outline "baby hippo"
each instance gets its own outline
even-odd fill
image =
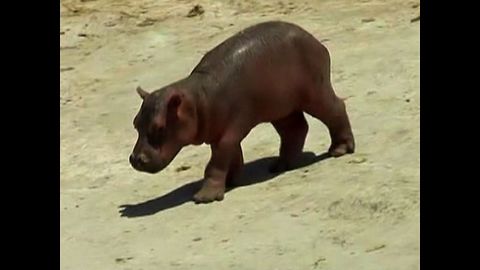
[[[331,140],[329,154],[335,158],[354,151],[355,145],[354,138],[343,100],[337,97],[332,86],[330,74],[330,58],[328,50],[313,36],[298,26],[287,22],[271,21],[251,26],[229,38],[207,53],[187,77],[150,93],[138,87],[137,92],[144,101],[133,122],[138,134],[138,139],[130,157],[130,163],[138,171],[156,173],[164,169],[184,146],[206,144],[211,145],[211,157],[205,169],[203,187],[194,195],[193,200],[198,203],[206,203],[223,199],[226,185],[239,173],[243,165],[241,142],[258,123],[271,122],[281,138],[279,158],[270,169],[273,173],[292,169],[295,160],[299,158],[302,152],[308,128],[304,112],[318,119],[328,127]]]

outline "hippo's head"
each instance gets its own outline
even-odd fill
[[[156,173],[167,167],[184,145],[190,144],[194,139],[197,132],[197,125],[196,108],[193,103],[180,88],[168,87],[149,93],[138,86],[137,92],[143,100],[141,107],[133,122],[134,126],[138,133],[138,138],[129,160],[133,168],[139,171],[150,173]]]

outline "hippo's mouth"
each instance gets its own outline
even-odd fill
[[[133,165],[132,163],[132,167],[136,170],[140,172],[144,172],[146,173],[153,174],[157,173],[161,171],[166,167],[161,165],[145,164],[137,164]]]
[[[145,165],[141,166],[137,167],[139,168],[134,168],[138,171],[147,173],[151,174],[155,174],[163,170],[164,168],[164,166],[152,166]]]

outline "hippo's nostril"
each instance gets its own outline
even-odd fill
[[[135,162],[135,158],[134,154],[131,154],[129,157],[129,162],[132,164],[136,163]]]
[[[142,164],[145,164],[149,162],[148,158],[145,154],[141,153],[138,157],[138,162]]]

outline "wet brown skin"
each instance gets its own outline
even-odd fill
[[[302,152],[308,128],[304,115],[305,112],[318,119],[328,127],[331,139],[330,154],[335,157],[354,152],[355,145],[354,138],[343,100],[336,96],[330,80],[330,58],[328,50],[310,34],[295,24],[277,21],[272,21],[251,26],[231,37],[207,53],[201,60],[188,77],[153,92],[149,93],[139,87],[137,91],[143,99],[142,106],[134,121],[139,137],[130,158],[131,165],[139,171],[157,173],[167,166],[184,146],[193,144],[198,145],[204,143],[211,145],[211,157],[205,170],[203,187],[194,195],[194,202],[205,203],[223,199],[227,182],[235,178],[243,165],[243,156],[240,143],[257,124],[270,121],[281,137],[280,156],[276,163],[271,167],[271,171],[278,172],[290,169]]]

